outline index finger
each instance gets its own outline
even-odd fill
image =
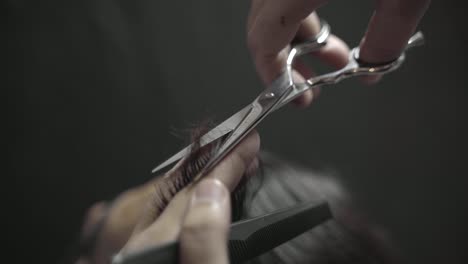
[[[302,0],[292,1],[270,0],[263,3],[259,3],[253,7],[251,14],[249,16],[249,26],[247,39],[249,48],[252,54],[256,68],[263,82],[267,84],[271,83],[283,70],[287,56],[287,47],[296,35],[303,20],[307,18],[315,9],[327,0]]]

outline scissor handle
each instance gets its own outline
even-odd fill
[[[289,53],[287,65],[291,66],[293,61],[295,57],[301,56],[301,55],[317,51],[326,45],[329,36],[331,31],[330,25],[324,20],[320,20],[321,26],[319,33],[315,35],[315,36],[304,41],[293,41],[292,46],[293,46]],[[291,59],[291,61],[288,60]]]
[[[380,63],[368,63],[359,59],[359,47],[356,47],[350,52],[348,64],[336,71],[326,74],[310,78],[305,82],[310,86],[320,86],[330,84],[334,84],[346,78],[355,76],[385,74],[394,71],[402,65],[405,59],[405,51],[396,59],[391,61]],[[421,46],[424,42],[424,37],[422,32],[418,32],[409,39],[404,51],[416,46]]]
[[[362,75],[368,75],[383,74],[397,69],[403,62],[405,58],[405,54],[404,52],[396,59],[391,61],[380,63],[368,63],[359,59],[359,47],[356,47],[350,52],[349,63],[341,69],[321,76],[334,75],[341,75],[345,74],[344,70],[352,70],[352,76],[357,74]],[[325,45],[330,34],[330,25],[325,21],[321,19],[321,24],[322,24],[320,32],[313,38],[299,44],[295,44],[289,52],[286,64],[286,69],[290,78],[292,83],[292,77],[293,63],[296,58],[309,53],[317,51]],[[424,37],[421,31],[417,31],[408,41],[405,51],[410,48],[424,44]],[[317,78],[312,78],[306,81],[310,84],[317,82]]]
[[[348,64],[338,70],[311,78],[302,83],[295,82],[293,78],[293,63],[296,58],[305,54],[317,51],[317,49],[325,45],[330,32],[330,27],[326,22],[322,21],[322,29],[314,39],[294,46],[289,53],[286,68],[286,73],[289,84],[293,86],[294,90],[279,104],[274,108],[276,109],[280,108],[303,93],[310,88],[337,83],[342,80],[350,77],[366,75],[382,75],[393,71],[401,66],[405,59],[405,52],[404,52],[396,59],[392,61],[381,63],[367,63],[359,59],[359,47],[356,47],[350,52]],[[422,32],[417,32],[409,39],[405,51],[411,48],[422,45],[424,42],[424,37]]]

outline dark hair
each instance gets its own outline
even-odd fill
[[[351,197],[347,194],[333,175],[315,172],[296,165],[292,165],[280,159],[269,153],[262,153],[260,158],[262,162],[261,177],[251,177],[248,183],[243,206],[243,217],[247,218],[262,215],[280,209],[289,207],[302,202],[327,199],[331,207],[334,218],[261,256],[248,263],[312,263],[316,264],[327,263],[399,263],[393,249],[381,228],[367,220],[352,204]]]

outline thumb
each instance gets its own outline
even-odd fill
[[[195,188],[194,195],[185,217],[180,236],[180,263],[187,264],[219,264],[228,264],[227,236],[230,222],[230,199],[229,192],[221,181],[214,179],[205,179],[198,184]]]

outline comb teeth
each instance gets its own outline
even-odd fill
[[[228,245],[229,251],[229,259],[231,264],[240,263],[241,263],[249,259],[249,252],[247,243],[245,241],[237,240],[230,240]]]
[[[264,216],[259,218],[248,220],[231,229],[231,238],[229,242],[230,257],[231,263],[240,263],[263,254],[309,230],[331,218],[332,216],[327,203],[322,203],[313,205],[300,206],[281,212],[273,213],[268,216]],[[272,217],[277,219],[267,219]]]
[[[288,241],[301,234],[305,231],[309,230],[309,228],[305,228],[300,225],[297,227],[297,220],[290,218],[270,225],[262,229],[255,232],[247,239],[247,243],[250,247],[248,248],[255,248],[257,254],[255,255],[260,255]],[[290,225],[291,229],[284,228]],[[297,228],[294,228],[295,225]]]

